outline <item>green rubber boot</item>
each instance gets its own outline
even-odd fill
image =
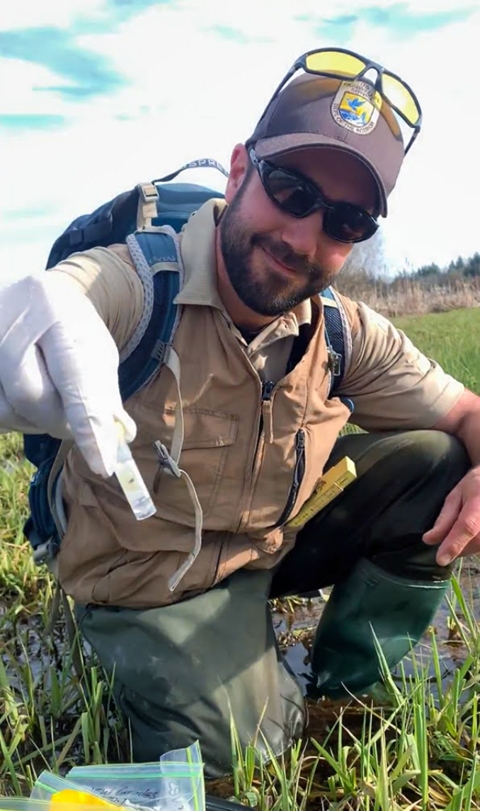
[[[408,580],[390,574],[364,558],[356,566],[347,579],[335,585],[320,619],[312,650],[312,669],[318,691],[323,695],[334,698],[367,692],[381,677],[380,663],[375,645],[375,636],[380,645],[389,668],[393,669],[419,640],[431,622],[449,586],[449,579],[429,582]]]

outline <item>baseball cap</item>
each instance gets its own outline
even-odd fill
[[[380,214],[385,217],[387,213],[387,197],[394,188],[405,154],[403,137],[397,118],[387,102],[381,98],[370,83],[355,79],[342,80],[310,74],[303,74],[294,78],[279,94],[269,106],[246,143],[246,147],[255,146],[255,152],[260,159],[275,158],[287,153],[313,147],[327,147],[345,151],[359,159],[370,171],[378,187],[380,203]]]

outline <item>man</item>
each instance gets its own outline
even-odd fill
[[[114,678],[117,702],[131,724],[135,759],[149,760],[199,738],[209,777],[229,771],[231,718],[243,744],[254,736],[260,750],[280,753],[303,730],[304,712],[301,690],[279,659],[268,603],[270,596],[307,592],[332,583],[336,585],[319,625],[312,654],[312,669],[320,694],[337,696],[364,691],[380,677],[372,627],[392,668],[428,626],[446,590],[454,558],[480,549],[480,400],[423,355],[387,321],[362,304],[339,297],[352,338],[351,356],[337,397],[329,397],[330,371],[319,292],[335,279],[354,244],[375,234],[410,142],[403,139],[394,106],[414,138],[421,124],[419,103],[403,81],[355,54],[353,65],[335,61],[349,52],[320,50],[299,60],[279,87],[250,139],[233,150],[225,201],[209,201],[189,220],[179,242],[186,279],[177,300],[184,307],[174,342],[181,368],[180,397],[174,377],[165,368],[122,407],[117,382],[118,352],[128,342],[144,311],[143,291],[125,244],[74,255],[40,278],[29,277],[1,292],[0,424],[6,428],[74,436],[77,446],[70,454],[63,473],[63,495],[68,525],[58,558],[60,582],[75,601],[80,628]],[[114,477],[118,422],[122,424],[157,511],[153,517],[137,523]],[[357,480],[298,532],[287,525],[309,498],[321,473],[347,455],[356,463]],[[179,404],[185,425],[180,480],[161,467],[152,444],[158,439],[170,448]],[[338,437],[349,418],[369,433]],[[201,544],[197,555],[191,555],[199,531]]]

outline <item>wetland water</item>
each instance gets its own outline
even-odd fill
[[[291,668],[297,675],[306,693],[309,676],[309,653],[315,629],[326,601],[320,596],[309,599],[294,599],[282,601],[279,609],[274,612],[274,624],[283,654]],[[12,654],[17,662],[26,660],[26,654],[34,676],[53,664],[61,665],[64,642],[63,628],[59,627],[55,632],[54,643],[45,639],[43,619],[36,615],[19,619],[14,628],[9,624],[3,628],[0,650],[8,648],[10,653],[1,655],[8,672]],[[466,651],[461,638],[450,621],[451,613],[448,603],[444,601],[434,620],[436,639],[445,678],[465,659]],[[480,556],[463,561],[459,579],[466,602],[473,607],[475,616],[480,622]],[[430,632],[427,632],[415,649],[416,658],[421,662],[428,662],[431,647]],[[404,661],[405,672],[412,670],[408,657]],[[5,610],[0,603],[0,625]],[[462,612],[457,608],[456,614],[462,622]],[[330,589],[325,589],[323,593],[327,599]]]
[[[304,600],[292,605],[293,611],[288,610],[288,603],[274,614],[274,623],[281,645],[283,654],[291,668],[298,676],[305,690],[308,683],[309,667],[309,655],[315,629],[326,601],[319,596],[308,600]],[[433,625],[444,672],[445,678],[465,659],[466,651],[460,636],[450,622],[451,612],[446,599],[437,613]],[[480,622],[480,556],[463,561],[459,577],[463,594],[468,605],[472,606],[476,618]],[[415,649],[416,658],[421,662],[428,663],[431,647],[429,629]],[[407,674],[412,667],[408,657],[403,661]],[[463,617],[458,607],[456,612],[461,622]],[[329,589],[325,589],[323,593],[328,600]]]

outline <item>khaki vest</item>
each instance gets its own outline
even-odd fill
[[[185,484],[160,468],[153,444],[158,439],[170,448],[175,418],[176,386],[170,371],[164,367],[147,386],[129,400],[126,407],[139,428],[131,449],[157,508],[156,516],[137,522],[114,477],[105,481],[90,472],[77,450],[72,451],[65,466],[64,493],[69,521],[59,556],[59,578],[65,590],[78,602],[149,608],[167,604],[206,590],[241,567],[269,568],[277,564],[294,543],[293,531],[283,530],[282,523],[294,516],[309,497],[337,438],[349,415],[349,409],[337,398],[328,399],[329,375],[321,309],[314,303],[315,328],[306,353],[294,369],[277,383],[269,398],[262,400],[262,382],[218,309],[212,307],[185,305],[173,344],[181,362],[181,387],[185,425],[185,437],[180,462],[193,481],[203,510],[202,551],[172,594],[167,580],[177,571],[193,547],[195,519],[193,505]]]

